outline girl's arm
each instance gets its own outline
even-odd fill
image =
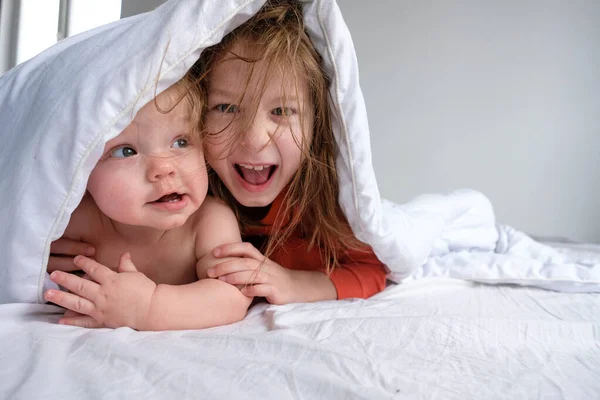
[[[382,291],[385,288],[387,271],[385,266],[375,255],[369,246],[368,247],[364,249],[349,249],[340,259],[340,265],[331,273],[330,278],[334,285],[337,292],[337,299],[356,298],[367,298]]]
[[[51,243],[50,254],[47,267],[47,272],[60,271],[70,272],[80,270],[73,262],[74,257],[78,255],[84,255],[89,257],[93,257],[95,253],[95,249],[93,245],[83,242],[85,236],[87,240],[93,240],[95,235],[102,237],[102,214],[88,192],[83,197],[80,203],[72,213],[68,224],[62,237]]]
[[[246,295],[266,297],[271,304],[286,304],[292,302],[307,302],[351,298],[367,298],[385,289],[386,275],[385,266],[378,260],[370,248],[349,250],[339,258],[340,265],[328,276],[321,269],[320,257],[312,257],[305,252],[294,253],[292,248],[284,254],[287,258],[300,257],[302,269],[291,270],[265,257],[262,253],[249,243],[233,243],[217,247],[214,252],[218,257],[229,256],[240,257],[219,264],[209,270],[209,275],[234,285],[242,285],[241,292]],[[289,265],[293,265],[293,260],[289,259]]]

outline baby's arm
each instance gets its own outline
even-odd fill
[[[118,273],[86,257],[76,257],[75,264],[90,275],[94,281],[84,280],[77,276],[58,271],[53,274],[52,280],[72,291],[68,293],[51,290],[46,293],[46,299],[66,308],[93,318],[95,322],[86,317],[64,318],[61,323],[79,326],[101,326],[114,327],[126,326],[139,330],[154,330],[199,329],[232,323],[243,319],[251,302],[251,298],[244,296],[236,287],[222,281],[206,278],[206,269],[216,263],[211,254],[212,246],[233,241],[241,241],[237,220],[230,209],[222,203],[208,197],[200,210],[191,218],[196,218],[196,249],[198,278],[204,278],[193,283],[184,285],[156,285],[143,274],[136,270],[128,255],[124,255],[121,260]]]
[[[198,260],[196,267],[199,281],[191,284],[181,286],[159,285],[155,292],[149,317],[153,321],[152,325],[155,330],[172,329],[199,328],[229,324],[236,322],[244,318],[252,299],[245,296],[234,286],[216,279],[207,278],[206,269],[224,260],[213,257],[212,250],[219,245],[226,243],[241,242],[241,237],[237,220],[230,208],[220,201],[208,196],[197,214],[196,233],[196,256]]]

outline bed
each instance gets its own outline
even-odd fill
[[[233,325],[201,331],[140,333],[126,328],[114,330],[88,330],[55,325],[61,311],[52,305],[8,304],[0,306],[0,394],[4,399],[55,398],[73,399],[118,398],[289,399],[591,399],[600,397],[600,295],[587,293],[561,293],[535,288],[487,285],[446,278],[428,278],[391,286],[371,299],[278,306],[259,304],[252,308],[245,320]]]
[[[370,299],[278,306],[256,304],[241,323],[206,330],[167,332],[137,332],[127,328],[92,330],[56,325],[61,309],[43,302],[42,292],[51,285],[46,272],[50,243],[62,235],[70,215],[85,192],[86,180],[107,141],[120,132],[144,103],[179,79],[205,49],[254,14],[265,0],[171,0],[150,13],[134,16],[67,39],[0,77],[0,117],[4,142],[0,150],[0,169],[6,173],[0,183],[0,223],[4,228],[0,234],[0,399],[55,398],[352,399],[424,398],[457,399],[600,398],[600,249],[597,245],[541,243],[513,228],[498,224],[487,196],[472,189],[420,196],[402,205],[381,199],[372,166],[367,115],[359,84],[354,46],[334,0],[303,0],[307,27],[332,79],[331,95],[336,139],[340,151],[337,162],[341,190],[340,203],[356,235],[370,245],[389,269],[389,288]]]

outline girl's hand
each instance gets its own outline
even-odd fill
[[[87,280],[72,274],[56,271],[51,274],[52,281],[68,289],[71,293],[64,292],[51,289],[45,292],[45,299],[79,314],[90,317],[75,316],[62,318],[59,323],[69,325],[88,327],[95,327],[104,326],[112,328],[126,326],[136,329],[141,329],[146,322],[156,284],[143,274],[138,272],[131,260],[129,253],[124,253],[121,257],[117,272],[84,256],[77,256],[74,260],[75,265],[87,273],[94,281]]]
[[[248,297],[265,297],[270,304],[285,304],[293,302],[312,301],[306,297],[306,284],[310,282],[306,278],[307,271],[295,271],[287,269],[267,258],[257,249],[249,243],[240,243],[219,246],[213,250],[213,256],[217,258],[232,257],[236,258],[214,266],[208,269],[207,273],[210,278],[216,278],[230,284],[238,286],[243,294]],[[313,272],[323,279],[324,274]]]
[[[74,257],[81,254],[87,256],[93,256],[95,252],[94,247],[87,243],[76,241],[69,239],[61,238],[51,243],[50,255],[47,269],[49,273],[56,271],[65,271],[69,272],[79,270],[81,269],[75,265],[73,261]]]

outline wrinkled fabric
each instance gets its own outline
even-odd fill
[[[4,172],[0,184],[0,255],[0,303],[41,302],[44,288],[51,285],[46,270],[51,243],[62,235],[71,214],[83,196],[89,174],[100,156],[105,143],[125,128],[139,109],[157,94],[181,78],[206,47],[213,45],[259,10],[265,0],[171,0],[151,12],[128,18],[66,39],[0,77],[0,122],[3,144],[0,148],[0,169]],[[323,57],[325,70],[330,75],[334,133],[339,150],[337,164],[340,186],[340,205],[357,237],[370,245],[377,256],[391,271],[390,278],[400,281],[409,277],[441,251],[484,250],[492,257],[496,254],[499,238],[492,208],[485,196],[475,191],[463,191],[448,195],[423,196],[403,206],[381,200],[371,160],[370,135],[365,105],[359,84],[358,65],[350,33],[334,0],[304,0],[306,26],[317,49]],[[598,285],[597,267],[588,275],[570,264],[560,268],[578,270],[561,274]],[[463,268],[461,278],[470,278]],[[565,279],[561,287],[570,286]]]

